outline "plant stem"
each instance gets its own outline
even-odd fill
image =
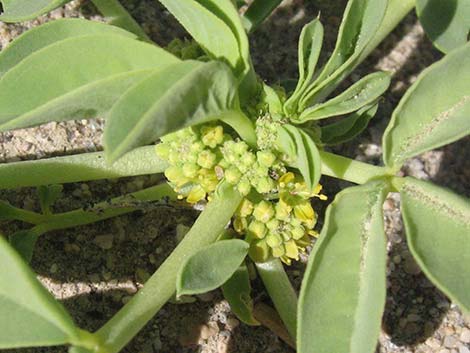
[[[154,150],[154,146],[147,146],[133,150],[111,165],[106,162],[103,152],[87,153],[83,154],[29,161],[0,164],[0,189],[11,189],[21,187],[30,187],[44,185],[58,184],[103,179],[150,174],[159,173],[163,172],[169,165],[158,158]]]
[[[223,231],[242,199],[241,195],[230,186],[226,185],[222,185],[213,200],[208,204],[186,236],[144,286],[112,319],[99,330],[97,334],[104,344],[97,352],[102,353],[118,353],[174,294],[176,287],[176,276],[182,262],[197,251],[215,241]]]
[[[357,161],[344,157],[320,150],[320,154],[322,162],[321,170],[323,175],[327,175],[336,178],[349,181],[358,184],[363,184],[372,179],[380,177],[387,177],[391,176],[387,168],[383,167],[380,167]]]
[[[44,216],[38,213],[21,209],[13,206],[6,202],[0,201],[0,220],[16,220],[32,224],[39,224],[44,220]]]
[[[251,32],[255,30],[272,12],[283,0],[254,0],[253,2],[247,10],[242,18],[244,26],[247,32]]]
[[[257,270],[281,318],[294,341],[296,336],[297,310],[297,295],[291,284],[289,279],[282,264],[277,258],[268,262],[262,263],[256,263]]]
[[[257,144],[257,139],[254,124],[241,110],[231,110],[223,113],[221,116],[220,120],[229,125],[235,130],[242,139],[244,141],[252,148],[256,148]]]
[[[413,8],[415,5],[415,0],[389,0],[388,6],[381,26],[372,39],[368,44],[361,55],[358,64],[362,62],[383,40]]]
[[[85,210],[81,209],[63,213],[46,216],[44,220],[38,227],[41,227],[42,234],[49,231],[70,228],[89,224],[104,220],[139,210],[143,208],[138,202],[150,202],[164,199],[160,205],[166,205],[168,200],[176,200],[176,194],[168,184],[165,183],[126,195],[117,197],[108,202],[99,203],[89,210]]]
[[[128,12],[119,2],[118,0],[91,0],[96,7],[106,18],[108,23],[115,26],[120,27],[135,34],[139,37],[147,41],[152,41],[139,25]]]

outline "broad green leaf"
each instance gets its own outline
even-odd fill
[[[319,102],[326,98],[353,69],[358,63],[361,54],[380,26],[388,4],[388,0],[349,0],[343,18],[339,31],[338,37],[334,51],[320,74],[310,86],[308,90],[302,95],[299,106],[301,111],[311,105]]]
[[[325,223],[318,241],[314,246],[302,284],[299,301],[298,314],[297,348],[299,353],[374,353],[377,344],[386,297],[386,238],[384,232],[382,205],[387,193],[386,183],[380,182],[371,182],[364,185],[346,189],[337,195],[327,210]]]
[[[225,60],[235,69],[239,66],[240,58],[239,46],[237,38],[231,29],[229,25],[219,18],[216,14],[212,12],[202,4],[212,2],[208,0],[159,0],[176,18],[202,47],[214,58]]]
[[[285,104],[285,110],[287,115],[297,112],[297,105],[301,95],[308,87],[312,80],[321,50],[323,41],[323,27],[318,18],[303,27],[299,40],[298,55],[298,60],[299,78],[294,92]]]
[[[0,2],[3,6],[3,12],[0,16],[0,21],[9,22],[19,22],[24,21],[31,20],[54,9],[72,0],[1,0]]]
[[[235,272],[222,286],[223,295],[228,302],[233,313],[243,322],[249,325],[259,325],[259,322],[253,317],[253,301],[251,297],[251,287],[249,275],[247,267],[243,263]]]
[[[40,226],[35,227],[27,230],[22,230],[10,235],[9,240],[11,245],[18,253],[22,257],[25,262],[29,263],[32,258],[35,246],[39,237],[45,233],[45,229]]]
[[[416,81],[408,90],[393,113],[392,117],[383,137],[384,155],[385,164],[390,167],[399,168],[405,160],[424,152],[444,145],[453,142],[470,133],[470,43],[447,55],[442,59],[422,72]]]
[[[0,318],[0,349],[25,347],[58,345],[79,342],[79,331],[66,311],[47,291],[39,282],[29,268],[20,257],[10,246],[6,240],[0,234]]]
[[[205,293],[221,286],[235,273],[245,258],[248,252],[249,244],[242,240],[234,239],[232,240],[223,240],[208,246],[200,250],[187,259],[182,265],[178,273],[176,285],[177,295],[188,295]]]
[[[377,100],[378,97],[386,91],[390,84],[390,74],[385,72],[377,72],[368,75],[357,82],[341,94],[323,103],[312,106],[301,113],[298,119],[299,122],[305,122],[311,120],[318,120],[341,115],[353,112]]]
[[[217,16],[229,26],[237,39],[240,54],[243,61],[243,69],[244,73],[251,69],[251,59],[249,47],[248,37],[244,28],[237,10],[230,0],[195,0]]]
[[[16,39],[3,50],[0,53],[0,77],[5,73],[24,59],[35,52],[56,42],[72,37],[94,34],[111,34],[120,35],[132,38],[137,38],[134,34],[123,30],[117,27],[108,25],[102,23],[75,18],[68,18],[49,22],[45,24],[27,31]]]
[[[400,191],[401,197],[401,209],[405,225],[408,243],[414,257],[424,272],[433,283],[463,309],[470,313],[470,200],[456,195],[448,190],[438,187],[428,182],[417,180],[413,178],[407,178]]]
[[[310,136],[301,129],[291,125],[285,124],[278,128],[278,146],[284,153],[288,155],[293,167],[298,168],[302,175],[307,186],[310,190],[314,190],[318,183],[321,175],[321,160],[318,149]]]
[[[417,14],[422,25],[427,35],[433,42],[436,47],[443,52],[447,53],[456,48],[464,44],[469,40],[470,26],[470,1],[466,0],[447,0],[443,1],[429,0],[416,0],[416,6]]]
[[[53,185],[43,185],[38,187],[37,190],[38,195],[42,212],[45,214],[50,214],[51,210],[50,209],[61,195],[62,194],[63,186],[59,184]]]
[[[344,143],[352,139],[364,131],[370,121],[376,114],[378,107],[378,103],[373,103],[366,106],[349,116],[342,118],[340,121],[321,127],[321,141],[327,145],[332,145]]]
[[[255,30],[275,9],[281,2],[283,0],[253,0],[245,13],[243,17],[245,27],[247,32],[251,32]]]
[[[220,118],[222,113],[236,107],[236,80],[228,66],[220,62],[214,61],[203,63],[192,61],[187,61],[169,67],[165,70],[151,76],[131,88],[118,100],[109,113],[104,135],[104,144],[108,159],[113,161],[132,149],[155,141],[163,135],[185,127]]]
[[[148,76],[151,71],[162,70],[172,64],[179,62],[174,56],[155,46],[118,35],[103,34],[74,37],[54,43],[30,55],[0,78],[0,131],[31,126],[49,121],[59,121],[68,119],[93,117],[106,112],[129,86]]]
[[[283,104],[281,98],[277,92],[276,91],[276,90],[264,83],[263,84],[263,103],[267,104],[269,112],[271,115],[275,115],[282,116],[283,112]]]

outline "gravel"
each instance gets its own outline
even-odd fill
[[[42,282],[70,311],[78,325],[95,331],[127,302],[171,251],[197,216],[197,212],[184,209],[155,208],[92,225],[45,235],[39,241],[32,264]],[[399,210],[399,194],[390,194],[384,206],[389,257],[387,289],[388,293],[381,337],[377,353],[470,353],[470,316],[466,316],[425,278],[408,252]],[[206,295],[186,298],[166,305],[159,313],[123,351],[128,353],[178,352],[222,353],[226,352],[253,353],[264,352],[285,353],[294,351],[263,327],[248,327],[236,319],[218,290]],[[381,137],[392,111],[405,91],[424,68],[440,58],[440,54],[430,46],[414,16],[410,15],[356,71],[345,85],[374,70],[380,69],[395,72],[392,85],[368,130],[355,141],[334,149],[337,153],[378,165],[381,157]],[[255,68],[270,83],[297,76],[296,42],[301,26],[320,13],[326,28],[325,57],[331,53],[345,0],[292,1],[287,1],[252,38]],[[5,162],[100,150],[104,121],[97,119],[47,124],[39,127],[0,134],[0,161]],[[434,181],[466,196],[470,196],[470,141],[468,137],[458,142],[412,159],[402,169],[401,174]],[[55,205],[56,210],[67,210],[154,184],[158,179],[155,175],[117,181],[103,181],[65,185],[63,198]],[[124,4],[158,44],[165,45],[175,36],[182,37],[184,33],[167,12],[151,0],[123,0]],[[75,1],[47,15],[29,23],[9,25],[0,22],[0,50],[25,30],[50,20],[63,17],[84,17],[100,20],[88,1]],[[37,209],[38,205],[33,189],[0,192],[0,197],[22,207]],[[323,178],[324,190],[331,195],[350,183]],[[288,270],[294,284],[299,287],[304,266],[303,262],[292,265]],[[19,353],[66,352],[65,347],[42,349],[22,349],[6,351]],[[259,282],[254,282],[254,293],[257,300],[268,300]],[[4,230],[11,232],[25,225],[15,224]],[[326,205],[317,204],[321,213]]]

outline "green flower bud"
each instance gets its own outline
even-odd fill
[[[253,210],[254,207],[252,202],[246,198],[244,198],[237,212],[237,214],[241,216],[242,217],[246,217],[252,214]]]
[[[299,226],[298,227],[294,227],[291,231],[291,232],[293,239],[297,240],[302,238],[305,234],[305,231],[303,227]]]
[[[285,255],[289,258],[297,260],[299,259],[299,251],[298,246],[294,240],[290,240],[284,243],[285,252]]]
[[[278,258],[284,255],[285,254],[285,250],[283,245],[280,245],[280,246],[273,248],[272,249],[272,253],[274,257]]]
[[[218,145],[222,143],[224,138],[223,130],[222,126],[216,126],[214,127],[210,126],[208,127],[203,127],[201,128],[202,140],[203,144],[210,147],[210,148],[214,148]]]
[[[276,219],[271,219],[270,221],[266,223],[266,227],[270,230],[272,231],[280,227],[280,222]]]
[[[200,169],[201,168],[197,165],[193,163],[185,163],[182,168],[183,173],[185,177],[191,178],[195,178],[198,174],[198,172]]]
[[[274,182],[268,177],[264,177],[257,182],[256,188],[259,193],[269,193],[274,187]]]
[[[242,233],[246,230],[248,225],[245,217],[235,217],[234,221],[233,222],[233,226],[236,232],[238,233]]]
[[[251,190],[251,185],[249,181],[245,179],[243,179],[238,183],[237,188],[238,192],[239,191],[241,195],[245,196],[249,194]]]
[[[281,236],[279,234],[275,233],[269,233],[266,237],[266,241],[269,246],[273,248],[280,246],[283,242],[283,240]]]
[[[185,177],[183,173],[181,168],[174,166],[170,166],[170,167],[166,169],[164,174],[169,181],[173,183],[178,187],[180,187],[189,182],[189,179]]]
[[[258,262],[264,262],[268,260],[269,258],[270,250],[268,246],[264,240],[259,240],[261,241],[255,241],[250,244],[249,255],[253,261]]]
[[[269,168],[270,167],[273,165],[276,159],[276,157],[272,152],[266,151],[258,151],[257,154],[258,163],[261,165]]]
[[[215,165],[216,161],[216,155],[208,150],[203,150],[199,155],[197,160],[197,164],[204,168],[209,169],[213,167]]]
[[[235,143],[233,152],[239,155],[243,155],[248,151],[249,147],[244,141],[240,141],[240,142]]]
[[[259,239],[265,238],[264,237],[266,233],[266,228],[264,224],[258,221],[255,220],[251,222],[248,227],[249,235]]]
[[[225,171],[225,178],[227,181],[228,182],[233,185],[237,184],[239,182],[242,175],[238,170],[236,167],[232,167]]]
[[[206,195],[206,191],[199,185],[197,185],[192,188],[187,197],[187,202],[193,204],[198,202],[204,199]]]
[[[267,223],[274,215],[274,210],[270,202],[265,201],[261,201],[261,202],[257,204],[254,210],[253,215],[255,219],[264,223]]]

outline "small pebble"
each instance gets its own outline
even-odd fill
[[[211,302],[214,298],[214,293],[212,292],[209,292],[205,293],[197,295],[197,297],[200,301],[205,302]]]
[[[95,237],[94,242],[97,246],[104,250],[110,250],[113,246],[113,235],[111,234],[108,234],[104,235],[100,235]]]
[[[461,333],[460,338],[461,341],[465,343],[470,343],[470,329],[466,328],[464,328]]]
[[[462,346],[459,347],[459,353],[470,353],[470,349],[467,347],[462,345]]]
[[[54,274],[57,273],[59,268],[57,264],[55,263],[51,265],[50,269],[50,273]]]
[[[452,336],[446,336],[444,339],[443,343],[445,347],[450,348],[454,348],[456,347],[458,342],[456,338]]]

